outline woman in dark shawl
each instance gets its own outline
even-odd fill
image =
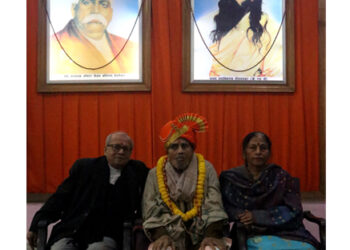
[[[252,132],[245,137],[242,144],[244,165],[222,172],[220,176],[220,183],[224,206],[229,218],[230,222],[240,222],[245,225],[249,233],[247,243],[248,249],[317,249],[319,246],[316,240],[305,228],[302,222],[302,209],[299,186],[299,180],[290,176],[288,172],[284,170],[279,166],[274,164],[268,164],[271,150],[271,142],[267,135],[261,132]],[[236,248],[234,240],[232,249]]]

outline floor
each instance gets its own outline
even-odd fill
[[[304,211],[308,210],[312,212],[314,215],[319,217],[326,218],[326,207],[324,202],[305,202],[304,204],[303,202],[303,207]],[[37,210],[39,210],[42,205],[42,203],[28,203],[27,206],[27,229],[28,231],[33,216]],[[316,224],[306,221],[305,222],[305,227],[319,240],[318,230],[318,226]],[[52,226],[49,227],[49,233],[51,230]],[[31,248],[27,247],[27,250]]]

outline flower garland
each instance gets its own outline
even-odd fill
[[[165,166],[167,159],[167,155],[162,156],[157,163],[157,178],[159,191],[162,199],[170,209],[174,215],[180,215],[183,221],[187,221],[191,219],[197,215],[200,211],[201,206],[203,201],[204,187],[205,177],[206,173],[204,157],[200,154],[196,154],[198,161],[198,177],[196,187],[196,191],[195,196],[193,202],[193,208],[185,213],[182,212],[170,198],[168,188],[166,184]]]

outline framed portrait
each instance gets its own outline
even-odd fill
[[[90,92],[113,91],[150,91],[151,87],[151,30],[151,0],[38,0],[38,7],[38,83],[37,88],[39,92]]]
[[[294,0],[183,0],[183,68],[182,91],[187,92],[295,92],[294,21]]]

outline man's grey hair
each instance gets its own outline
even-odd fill
[[[122,135],[128,138],[131,148],[129,149],[132,150],[134,146],[134,143],[130,136],[125,132],[123,131],[115,131],[117,132],[113,132],[109,134],[106,138],[105,145],[106,147],[109,144],[111,139],[113,135]]]

